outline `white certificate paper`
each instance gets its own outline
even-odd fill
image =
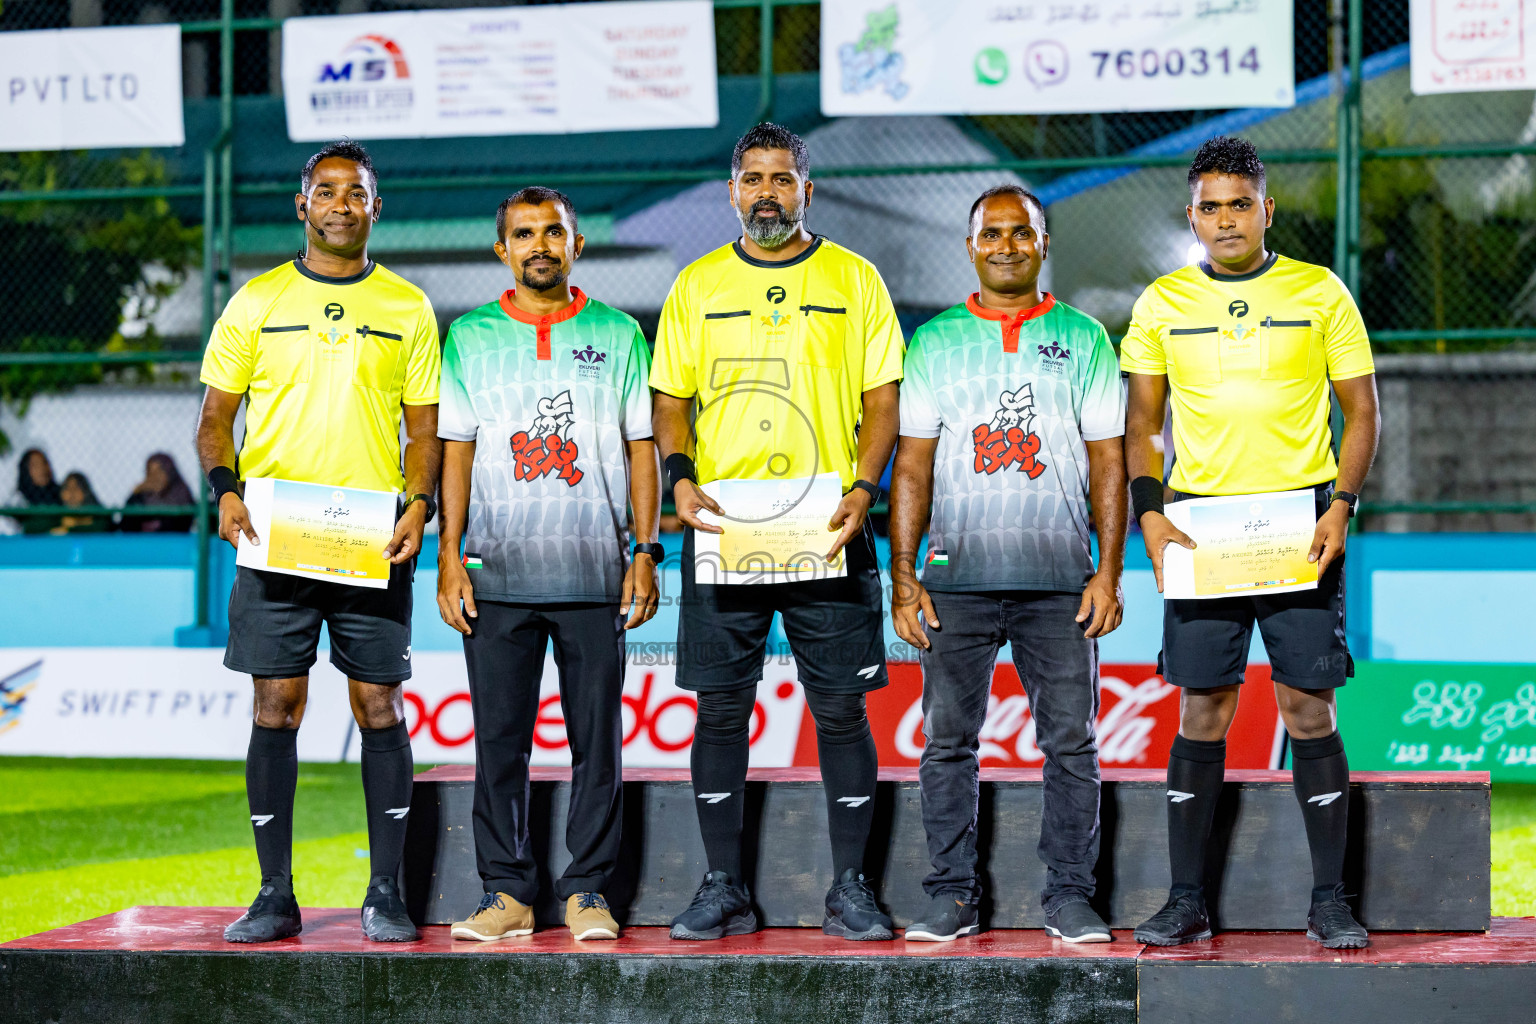
[[[716,480],[700,488],[726,512],[723,518],[701,509],[700,520],[724,527],[722,535],[695,531],[695,570],[698,583],[765,584],[846,577],[846,559],[841,551],[830,563],[824,556],[838,535],[826,528],[842,497],[841,478],[837,473],[780,480]]]
[[[388,588],[391,564],[382,554],[393,536],[398,497],[395,493],[264,478],[246,480],[244,500],[260,543],[252,545],[241,535],[237,549],[237,565],[273,572],[375,589]]]
[[[1310,488],[1292,491],[1182,500],[1168,505],[1165,512],[1170,521],[1197,542],[1195,551],[1170,543],[1164,550],[1164,598],[1203,599],[1260,594],[1272,594],[1314,589],[1318,586],[1317,564],[1307,560],[1317,522],[1314,490]]]

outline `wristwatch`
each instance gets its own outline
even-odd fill
[[[850,493],[854,490],[862,490],[869,494],[872,503],[878,502],[880,495],[880,489],[877,485],[862,479],[857,479],[851,486],[848,493]]]
[[[1349,517],[1352,518],[1356,515],[1360,498],[1357,494],[1340,490],[1335,490],[1332,494],[1331,501],[1343,501],[1347,503],[1349,511]]]
[[[407,497],[402,508],[402,515],[412,503],[419,500],[423,502],[426,510],[426,523],[430,523],[436,516],[438,509],[437,503],[431,494],[417,493]]]
[[[651,542],[649,543],[636,543],[633,547],[633,554],[638,555],[642,554],[649,555],[652,559],[654,563],[659,564],[663,559],[665,550],[661,543]]]

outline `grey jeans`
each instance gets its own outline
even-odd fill
[[[930,897],[944,891],[974,903],[982,892],[977,876],[976,832],[979,791],[979,741],[986,716],[996,655],[1004,641],[1012,643],[1012,654],[1036,724],[1036,743],[1045,756],[1042,824],[1038,855],[1048,870],[1040,901],[1048,914],[1069,902],[1089,900],[1094,891],[1093,869],[1098,857],[1100,781],[1096,729],[1099,701],[1097,640],[1085,638],[1082,625],[1074,621],[1082,598],[1064,592],[1024,592],[930,593],[942,628],[925,631],[932,648],[919,654],[924,676],[923,707],[926,742],[919,769],[923,818],[932,868],[923,885]]]

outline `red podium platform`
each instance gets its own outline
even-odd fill
[[[804,929],[773,929],[711,943],[672,942],[661,928],[629,928],[617,942],[575,943],[561,927],[493,944],[454,942],[443,927],[427,927],[419,943],[381,946],[362,939],[356,909],[306,909],[303,935],[267,946],[231,946],[220,935],[241,908],[140,907],[0,945],[0,1020],[11,1021],[171,1022],[380,1021],[484,1022],[488,1020],[554,1024],[581,1021],[694,1024],[795,1024],[1004,1021],[1163,1024],[1342,1020],[1354,1024],[1441,1024],[1455,1019],[1490,1024],[1536,1021],[1536,919],[1495,919],[1487,934],[1382,933],[1360,951],[1327,951],[1296,933],[1223,933],[1211,942],[1166,950],[1136,945],[1124,931],[1110,944],[1069,946],[1034,930],[991,931],[952,943],[853,943]]]

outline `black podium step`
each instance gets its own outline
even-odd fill
[[[1375,931],[1484,931],[1490,920],[1490,787],[1487,773],[1361,773],[1350,784],[1350,848],[1345,880],[1365,925]],[[1303,929],[1313,880],[1302,819],[1288,772],[1233,770],[1218,805],[1208,891],[1215,924],[1230,931]],[[749,773],[746,854],[748,880],[766,927],[819,927],[832,869],[824,799],[817,768],[757,769]],[[706,868],[687,771],[672,768],[625,771],[624,844],[618,874],[607,895],[621,922],[631,926],[664,926],[689,902]],[[1132,928],[1157,910],[1169,888],[1165,779],[1162,771],[1108,770],[1104,775],[1097,906],[1115,928]],[[451,765],[416,776],[406,856],[405,892],[414,917],[428,924],[446,924],[471,912],[480,897],[471,823],[473,768]],[[1043,928],[1039,897],[1045,871],[1037,857],[1042,790],[1039,770],[983,770],[978,845],[986,896],[984,922],[995,928]],[[915,769],[881,769],[868,865],[886,907],[902,927],[922,905],[922,880],[929,870]],[[530,815],[533,846],[543,868],[537,913],[544,922],[557,922],[560,912],[549,877],[570,861],[563,842],[569,781],[567,769],[534,769]]]
[[[673,942],[658,928],[629,929],[615,942],[574,942],[562,927],[495,943],[454,942],[445,927],[427,927],[416,944],[378,944],[361,938],[357,909],[305,910],[302,935],[265,946],[233,946],[222,941],[222,929],[242,908],[141,907],[0,945],[0,1021],[153,1024],[419,1024],[577,1024],[891,1024],[895,1022],[1048,1022],[1054,1024],[1177,1024],[1257,1020],[1286,1024],[1339,1020],[1354,1024],[1438,1024],[1462,1020],[1501,1024],[1530,1021],[1536,982],[1536,920],[1496,919],[1489,934],[1377,933],[1364,951],[1329,951],[1295,933],[1223,933],[1212,942],[1165,950],[1139,946],[1123,931],[1111,943],[1075,946],[1049,939],[1040,930],[994,931],[952,943],[850,942],[805,929],[777,929],[715,942]]]

